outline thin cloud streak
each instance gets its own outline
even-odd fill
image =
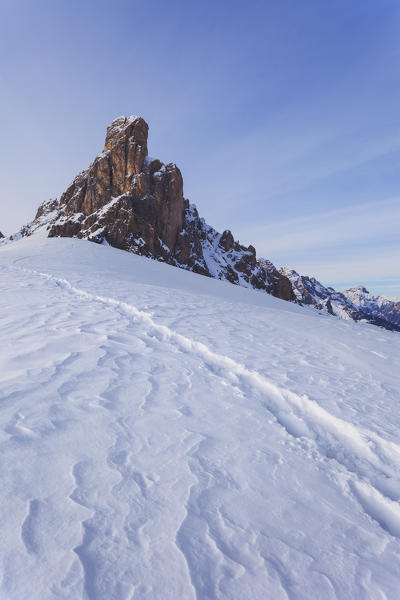
[[[348,242],[353,247],[358,244],[363,245],[369,244],[378,245],[400,242],[400,236],[398,224],[400,220],[400,199],[395,198],[379,202],[368,203],[304,216],[293,219],[269,222],[242,231],[245,240],[254,243],[259,253],[267,255],[272,253],[276,255],[281,252],[287,254],[293,251],[299,252],[319,248],[336,248]]]
[[[288,266],[305,275],[314,276],[324,284],[331,285],[335,282],[349,282],[346,287],[363,284],[370,287],[374,293],[384,293],[389,284],[396,297],[400,295],[400,290],[395,281],[400,281],[400,236],[398,224],[400,220],[400,199],[390,198],[383,201],[369,203],[307,215],[297,218],[270,222],[245,231],[245,242],[252,241],[257,249],[258,255],[267,257],[279,266]],[[342,289],[344,284],[338,284]]]
[[[398,246],[389,248],[371,248],[364,252],[354,253],[351,248],[347,250],[347,255],[339,257],[333,253],[322,257],[309,257],[305,259],[299,259],[287,264],[302,274],[313,276],[324,284],[342,289],[362,284],[375,294],[383,294],[387,286],[386,281],[400,280],[400,254]],[[392,291],[391,296],[400,297],[400,287],[396,290],[395,284],[390,283]],[[339,284],[334,282],[349,282],[345,284]]]

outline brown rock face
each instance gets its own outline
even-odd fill
[[[263,260],[259,260],[259,263],[263,268],[266,271],[268,284],[267,287],[267,291],[274,296],[287,301],[295,301],[296,299],[291,282],[288,278],[279,271],[276,268],[270,261]]]
[[[50,230],[49,236],[68,236],[86,237],[95,241],[106,240],[110,245],[127,250],[132,249],[144,254],[163,256],[173,251],[178,233],[182,228],[184,217],[183,192],[183,183],[181,173],[175,165],[171,164],[164,166],[160,161],[148,160],[147,140],[148,126],[141,117],[119,117],[107,129],[104,151],[94,161],[87,171],[80,173],[60,199],[60,217]]]
[[[330,299],[328,299],[326,303],[326,307],[329,314],[333,315],[335,314],[333,310],[332,304]]]
[[[221,235],[200,218],[196,208],[184,199],[182,175],[175,164],[164,165],[160,160],[149,158],[147,145],[148,133],[148,124],[141,117],[118,117],[107,129],[105,144],[103,151],[88,168],[77,176],[58,202],[51,201],[39,207],[35,221],[22,232],[27,235],[47,220],[49,237],[59,236],[84,238],[100,243],[106,242],[115,247],[154,258],[205,275],[227,280],[233,283],[266,291],[289,301],[294,298],[290,282],[273,267],[274,271],[267,270],[257,261],[255,249],[251,246],[245,247],[236,242],[228,229]]]
[[[129,143],[129,140],[135,140],[137,144],[140,144],[141,146],[146,148],[146,156],[147,154],[148,124],[140,117],[128,117],[122,116],[115,119],[110,126],[107,127],[106,137],[104,151],[109,150],[114,144],[123,140]]]

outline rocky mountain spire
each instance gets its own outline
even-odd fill
[[[231,232],[227,230],[220,234],[199,217],[196,207],[184,199],[182,174],[175,164],[163,164],[160,160],[148,158],[148,124],[139,116],[116,118],[107,129],[104,149],[95,159],[88,169],[79,173],[60,199],[40,206],[33,224],[24,229],[26,234],[46,222],[49,237],[59,236],[84,238],[157,259],[205,275],[227,280],[233,283],[266,291],[287,300],[294,300],[294,295],[289,280],[271,265],[268,270],[257,261],[255,249],[251,246],[246,247],[235,241]]]
[[[58,217],[50,229],[49,236],[77,236],[100,242],[104,240],[116,247],[155,257],[162,257],[166,260],[174,251],[177,241],[178,233],[182,230],[184,218],[183,183],[180,171],[174,164],[164,165],[159,161],[148,159],[147,141],[148,125],[141,117],[118,117],[107,129],[104,151],[97,157],[87,170],[80,173],[60,199]]]

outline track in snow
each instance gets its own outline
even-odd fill
[[[148,336],[173,345],[181,352],[191,354],[202,360],[213,373],[237,388],[247,397],[256,394],[261,398],[261,403],[273,416],[289,435],[308,440],[323,457],[338,462],[346,471],[349,477],[349,489],[354,492],[364,510],[391,534],[400,538],[400,449],[400,445],[385,440],[375,433],[361,429],[333,415],[305,396],[300,396],[288,390],[279,388],[257,372],[249,369],[228,357],[214,353],[205,345],[175,332],[168,327],[155,323],[150,315],[125,302],[119,301],[113,298],[96,295],[75,287],[69,281],[46,274],[19,268],[21,270],[53,282],[79,297],[106,305],[126,314],[143,325]]]
[[[382,597],[394,591],[399,581],[396,568],[399,530],[399,446],[384,437],[330,413],[313,400],[276,385],[260,373],[156,321],[151,315],[115,298],[93,294],[52,275],[15,267],[2,273],[12,287],[17,283],[32,305],[31,312],[17,320],[5,316],[5,330],[13,341],[6,376],[2,381],[1,444],[4,485],[12,491],[2,505],[9,508],[14,501],[15,513],[5,531],[11,542],[5,555],[2,591],[12,599],[83,598],[90,600],[175,599],[254,598],[311,598]],[[20,466],[17,485],[14,472],[6,467],[12,461]],[[28,584],[34,577],[37,583],[37,596]],[[23,565],[26,576],[19,580],[16,574]],[[371,538],[377,553],[371,557]]]

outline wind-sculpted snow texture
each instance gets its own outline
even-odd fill
[[[32,237],[0,247],[1,303],[0,434],[2,535],[0,539],[2,572],[0,597],[9,599],[162,600],[241,600],[397,598],[400,587],[400,547],[399,334],[352,321],[341,321],[272,297],[81,240]]]

